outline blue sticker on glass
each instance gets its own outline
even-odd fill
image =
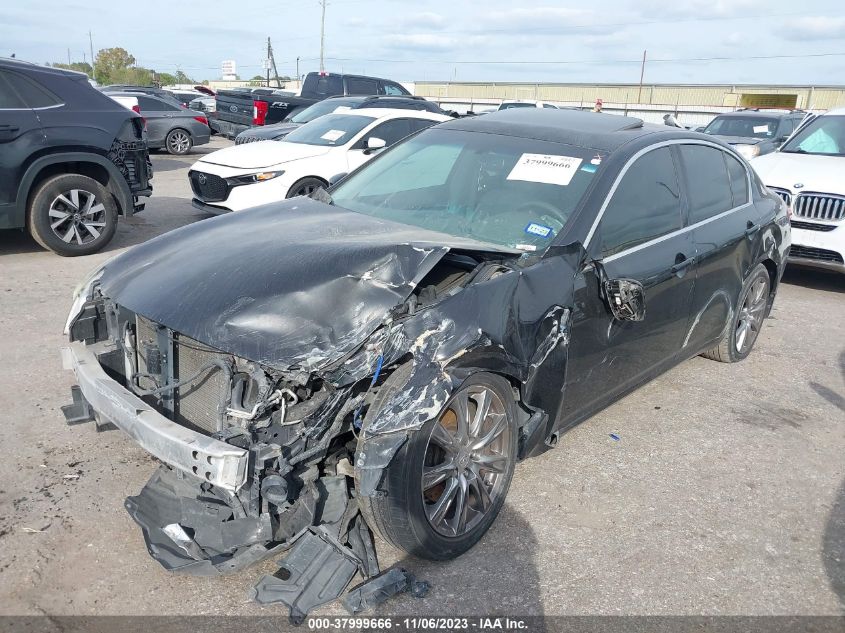
[[[525,227],[525,233],[545,238],[548,238],[552,233],[552,228],[550,227],[535,223],[531,223]]]
[[[595,173],[597,170],[597,165],[589,163],[585,163],[579,170],[584,171],[590,173]]]

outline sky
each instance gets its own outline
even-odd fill
[[[328,71],[375,75],[402,81],[498,81],[620,83],[638,83],[643,50],[647,50],[644,83],[710,83],[845,84],[845,2],[841,0],[661,0],[515,3],[502,0],[430,0],[424,3],[401,0],[327,0],[324,61]],[[319,70],[321,6],[318,0],[278,0],[258,3],[181,0],[106,1],[102,0],[40,0],[36,2],[0,2],[0,54],[40,63],[90,60],[88,30],[92,32],[94,50],[119,46],[128,50],[141,66],[172,73],[180,69],[196,80],[220,78],[220,61],[234,59],[242,79],[262,74],[268,36],[272,39],[279,75],[296,75],[296,57],[300,57],[299,73]]]

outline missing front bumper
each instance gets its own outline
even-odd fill
[[[248,465],[248,452],[244,450],[183,427],[169,420],[128,390],[109,377],[100,365],[94,352],[83,343],[75,342],[62,350],[64,368],[74,371],[80,391],[101,422],[110,422],[133,438],[140,446],[165,463],[196,479],[230,491],[236,491],[246,482]]]

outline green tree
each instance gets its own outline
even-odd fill
[[[175,76],[169,73],[157,73],[157,82],[162,86],[167,86],[172,85],[178,83]]]
[[[177,70],[175,77],[175,83],[180,84],[192,84],[196,82],[185,73],[181,70]]]
[[[135,58],[123,48],[117,47],[99,50],[93,68],[94,78],[99,84],[104,85],[118,83],[141,85],[148,85],[152,83],[153,73],[148,69],[135,66],[136,62]]]
[[[261,75],[254,75],[256,76],[252,77],[250,81],[266,81],[266,77]]]
[[[46,64],[52,67],[82,72],[90,76],[89,77],[93,75],[93,68],[89,63],[85,62],[74,62],[70,64],[58,63]]]

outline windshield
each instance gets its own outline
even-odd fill
[[[763,139],[774,138],[778,125],[778,119],[763,117],[741,116],[718,116],[703,131],[708,134],[727,136],[748,137]]]
[[[802,153],[841,156],[845,155],[845,116],[838,116],[825,115],[818,117],[809,123],[782,147],[781,151],[789,153]]]
[[[347,114],[328,114],[303,125],[286,136],[283,141],[288,142],[322,146],[340,146],[345,144],[349,141],[359,132],[376,119],[371,117]]]
[[[335,111],[338,107],[350,107],[355,105],[360,102],[360,99],[329,99],[317,103],[294,114],[285,120],[295,123],[306,123],[317,118]]]
[[[340,183],[331,193],[334,204],[356,212],[440,232],[527,251],[544,251],[560,231],[583,196],[602,160],[593,150],[546,141],[483,133],[432,129],[423,132],[398,145]]]

